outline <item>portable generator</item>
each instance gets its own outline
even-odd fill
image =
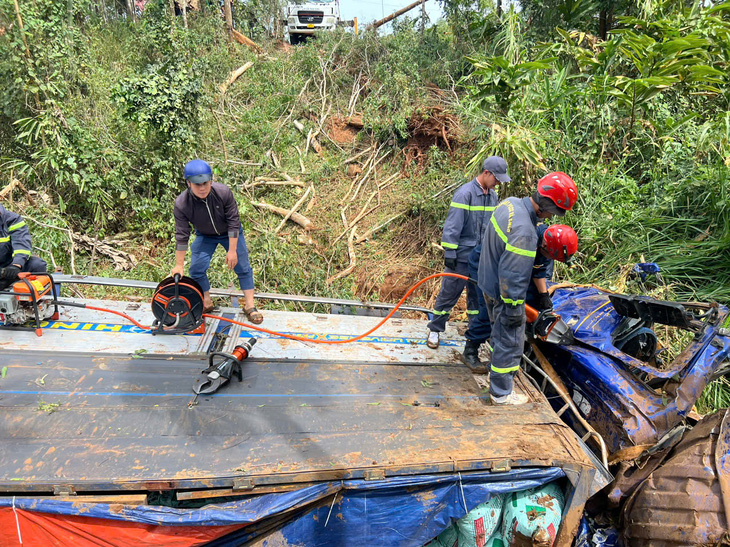
[[[21,273],[18,280],[5,290],[0,291],[0,326],[20,326],[32,321],[37,334],[40,335],[40,323],[44,320],[58,318],[58,309],[54,298],[55,286],[51,275],[41,274]]]

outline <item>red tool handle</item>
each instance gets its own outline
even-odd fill
[[[525,309],[526,319],[528,323],[532,323],[536,321],[539,315],[539,311],[534,308],[526,304],[525,305]]]

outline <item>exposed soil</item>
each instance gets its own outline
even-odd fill
[[[329,119],[327,132],[332,140],[340,144],[353,143],[360,129],[348,122],[348,118],[338,116],[334,116]]]

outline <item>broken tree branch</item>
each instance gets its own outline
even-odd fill
[[[222,146],[224,154],[224,158],[227,163],[228,160],[227,148],[222,129],[219,119],[214,110],[211,107],[211,113],[212,113],[216,123],[220,138],[221,138]]]
[[[312,146],[317,153],[320,154],[322,149],[321,144],[317,141],[315,137],[311,135],[311,129],[310,132],[306,132],[303,124],[297,120],[293,120],[293,124],[300,133],[308,138],[308,145],[311,141]]]
[[[229,163],[240,165],[249,166],[259,167],[263,165],[263,164],[259,162],[242,161],[234,160],[230,160],[230,159],[226,161]]]
[[[0,199],[5,199],[9,197],[7,196],[12,196],[12,192],[15,188],[19,188],[25,195],[27,199],[32,206],[36,205],[35,201],[31,194],[21,182],[17,179],[11,176],[11,182],[4,188],[0,192]]]
[[[348,164],[354,161],[358,158],[365,154],[373,149],[373,146],[369,146],[369,147],[360,152],[353,156],[347,159],[342,163],[347,164]]]
[[[277,181],[259,180],[255,180],[254,182],[243,185],[243,189],[249,189],[253,188],[257,186],[287,186],[306,187],[305,183],[301,181]]]
[[[230,85],[231,85],[244,73],[253,66],[253,62],[249,61],[237,69],[231,72],[229,76],[219,87],[221,95],[225,95],[226,92]]]
[[[306,170],[303,162],[301,149],[297,146],[295,146],[295,148],[298,154],[298,158],[300,166],[301,172],[302,174],[306,173]]]
[[[312,190],[311,184],[307,189],[303,195],[294,205],[288,212],[274,231],[274,234],[278,234],[278,233],[283,227],[292,215],[299,209],[306,199]]]
[[[352,228],[363,218],[369,214],[377,208],[377,206],[365,212],[370,203],[377,195],[378,191],[376,190],[368,199],[354,219],[346,225],[345,231],[344,231],[333,241],[331,245],[333,246],[346,234],[347,230]]]
[[[357,228],[353,227],[350,233],[348,240],[348,253],[350,262],[348,267],[336,274],[335,274],[327,279],[326,283],[330,285],[336,280],[345,277],[351,273],[355,269],[356,263],[356,256],[353,242],[355,235],[356,229]]]
[[[256,53],[261,54],[263,53],[264,49],[252,40],[240,32],[235,29],[231,29],[231,35],[233,39],[239,43],[248,47]]]
[[[358,244],[364,242],[370,238],[376,233],[387,226],[394,221],[401,217],[405,215],[405,212],[402,212],[395,215],[379,225],[369,230],[361,236],[357,238],[356,243]]]
[[[314,229],[314,225],[310,219],[299,213],[294,212],[290,215],[289,219],[298,224],[308,231]],[[251,201],[250,203],[254,206],[283,216],[285,216],[290,212],[286,209],[282,208],[263,202]]]
[[[364,183],[368,178],[371,172],[389,155],[391,151],[387,150],[375,163],[371,163],[371,165],[367,171],[362,178],[353,195],[350,199],[350,201],[354,201],[358,194]]]

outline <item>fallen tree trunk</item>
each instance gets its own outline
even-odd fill
[[[380,20],[374,22],[369,25],[366,30],[373,30],[389,22],[399,16],[422,4],[426,0],[417,0],[411,4],[391,14]]]
[[[219,88],[221,95],[225,94],[229,86],[233,84],[240,76],[253,66],[253,62],[249,61],[237,69],[231,72],[227,80],[220,85]]]
[[[235,29],[231,29],[231,34],[233,39],[239,43],[247,46],[255,52],[259,54],[263,53],[263,48],[257,44],[249,38]]]
[[[252,205],[259,208],[270,211],[285,217],[290,211],[284,208],[279,207],[263,202],[251,201]],[[290,219],[301,226],[306,230],[309,231],[314,229],[314,225],[311,220],[299,213],[291,213]]]

